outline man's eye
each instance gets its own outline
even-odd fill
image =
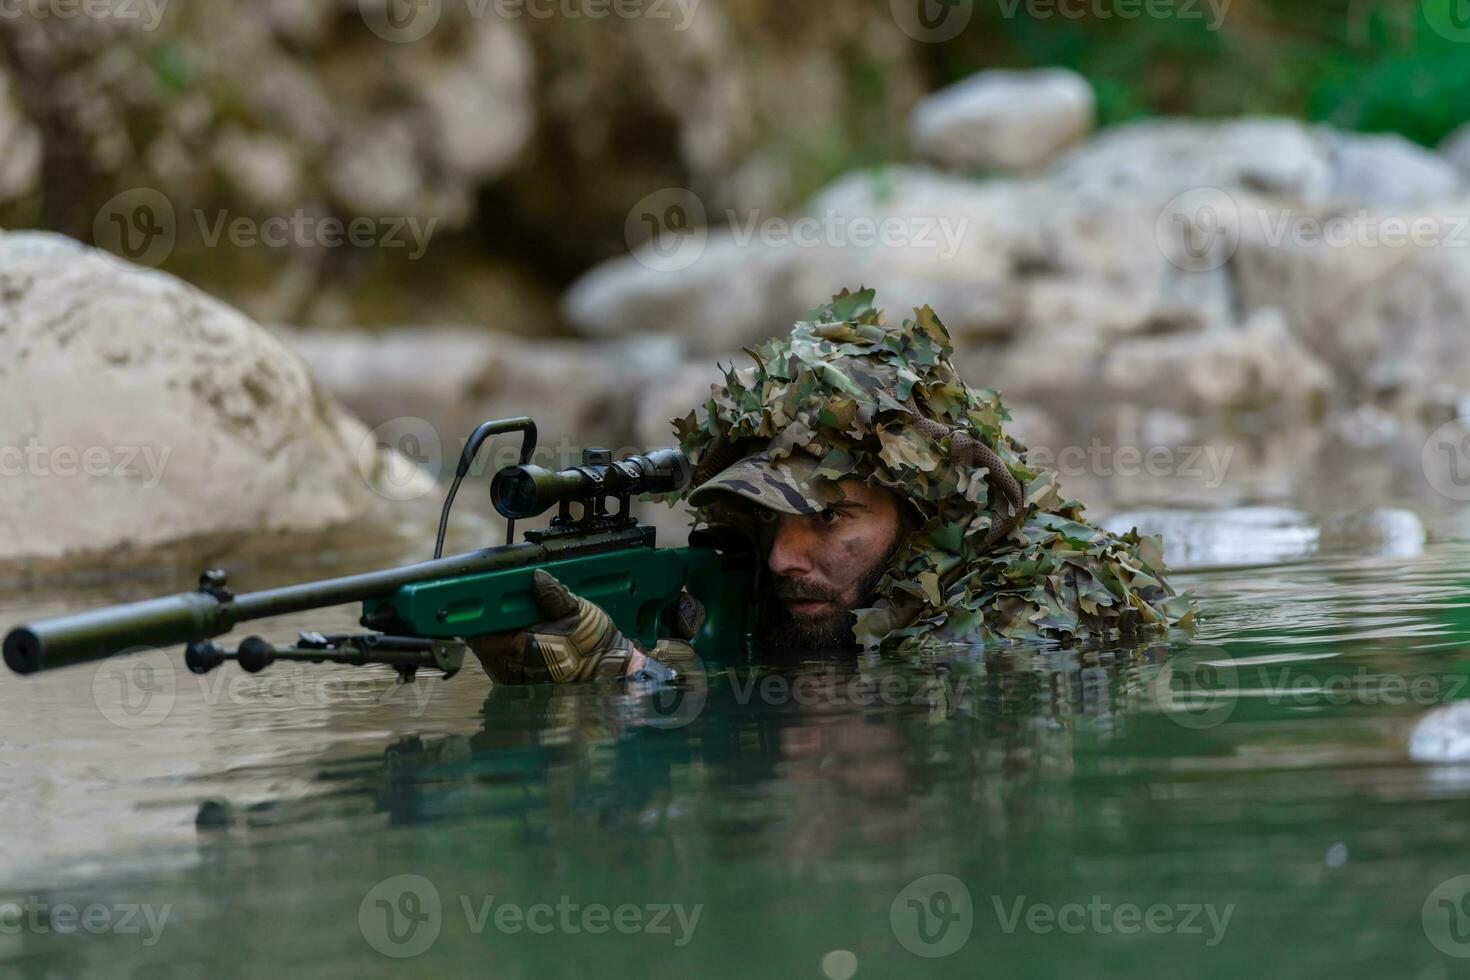
[[[840,512],[829,508],[822,510],[819,514],[819,518],[825,525],[830,526],[839,523],[843,516]]]

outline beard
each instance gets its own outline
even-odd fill
[[[879,598],[878,586],[902,543],[903,536],[899,535],[893,546],[864,573],[858,585],[855,598],[850,600],[840,592],[824,587],[792,581],[767,573],[763,575],[759,595],[759,617],[754,639],[756,651],[849,651],[858,649],[853,630],[857,610],[872,607]],[[796,617],[790,610],[788,601],[811,600],[833,602],[840,607],[838,611],[822,617]]]

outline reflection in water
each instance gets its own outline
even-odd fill
[[[868,655],[756,666],[715,664],[678,690],[615,686],[492,688],[473,669],[454,682],[316,698],[282,691],[212,697],[181,676],[172,710],[154,727],[125,732],[99,721],[90,676],[5,686],[0,723],[14,766],[0,770],[12,868],[5,895],[17,902],[171,905],[172,917],[154,946],[135,935],[0,930],[0,959],[22,975],[196,976],[199,972],[439,976],[468,970],[513,976],[661,974],[822,976],[822,962],[856,964],[857,975],[1135,976],[1183,969],[1208,976],[1316,974],[1450,976],[1453,963],[1426,933],[1428,895],[1469,868],[1466,771],[1412,762],[1409,732],[1436,704],[1469,696],[1470,593],[1461,576],[1470,550],[1443,543],[1400,565],[1343,557],[1189,577],[1211,613],[1196,636],[1072,647],[1020,647],[896,661]],[[569,910],[548,936],[478,911],[504,907],[700,909],[687,933],[595,931]],[[400,960],[383,916],[406,934],[420,915],[437,930],[424,950]],[[1167,909],[1169,929],[1133,928],[1117,909]],[[945,956],[939,934],[965,916],[971,932]],[[966,891],[913,895],[937,874]],[[1087,909],[1080,931],[1058,925],[1056,910]],[[418,890],[381,898],[408,874]]]

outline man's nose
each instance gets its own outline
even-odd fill
[[[773,574],[784,577],[797,577],[810,573],[812,569],[811,552],[814,540],[802,519],[783,515],[778,522],[768,557],[768,567]]]

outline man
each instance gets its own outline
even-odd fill
[[[701,521],[744,533],[764,560],[756,648],[826,649],[861,645],[914,649],[1031,637],[1062,639],[1192,625],[1194,612],[1189,595],[1177,595],[1163,582],[1160,542],[1136,534],[1114,535],[1082,520],[1083,505],[1060,497],[1054,474],[1026,463],[1026,448],[1002,430],[1009,417],[995,392],[968,388],[952,368],[950,335],[928,306],[897,328],[886,325],[871,290],[841,293],[783,337],[750,351],[754,366],[730,371],[705,404],[676,424],[682,447],[696,467],[687,500]],[[670,676],[692,651],[686,642],[672,639],[645,653],[626,640],[601,610],[538,571],[535,590],[547,621],[529,630],[470,641],[489,673],[506,682]],[[680,604],[673,634],[695,636],[703,612],[692,601]]]

